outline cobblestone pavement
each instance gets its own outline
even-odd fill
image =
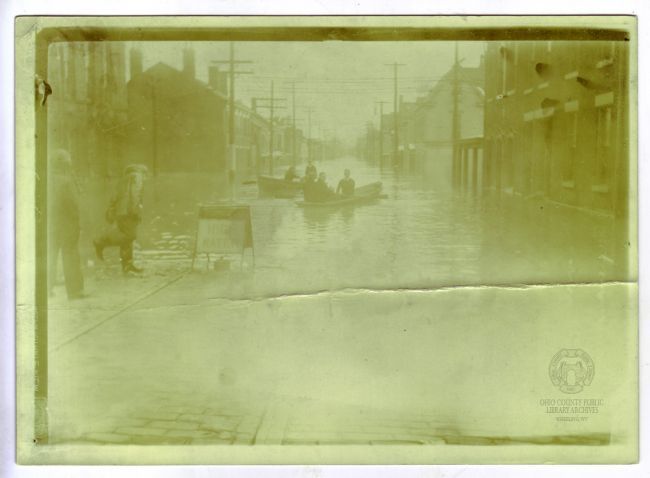
[[[218,408],[213,400],[210,407],[198,405],[196,400],[179,401],[187,405],[161,405],[166,400],[157,400],[159,404],[133,411],[127,416],[107,417],[105,423],[93,427],[93,431],[84,434],[80,437],[81,441],[116,444],[192,444],[196,445],[205,444],[228,445],[237,444],[248,445],[252,444],[261,422],[262,415],[245,411],[238,407],[236,403],[221,402]]]
[[[186,406],[174,405],[159,405],[131,412],[129,416],[108,417],[104,424],[95,424],[92,431],[79,436],[78,441],[111,444],[158,444],[263,445],[392,444],[443,444],[442,435],[456,434],[431,417],[407,417],[395,413],[363,410],[304,400],[285,398],[268,400],[263,408],[245,410],[235,402],[222,401],[218,407],[211,401],[211,407],[199,406],[196,400],[188,400]],[[328,411],[323,419],[323,407]]]

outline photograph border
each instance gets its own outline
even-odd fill
[[[24,240],[24,232],[29,230],[29,224],[31,218],[25,216],[24,211],[33,211],[34,204],[38,210],[43,210],[44,203],[38,201],[44,201],[45,196],[42,190],[37,200],[36,204],[30,203],[28,194],[23,194],[27,188],[23,189],[23,184],[29,184],[30,189],[35,186],[34,181],[30,181],[29,176],[33,176],[33,171],[29,170],[27,158],[30,156],[25,154],[29,146],[29,131],[25,131],[22,126],[16,130],[17,136],[17,140],[16,144],[17,150],[17,160],[16,164],[17,184],[20,184],[20,190],[17,189],[17,209],[16,222],[19,233],[17,240],[17,255],[18,259],[17,264],[18,268],[19,280],[17,286],[17,303],[26,305],[24,309],[19,308],[18,315],[24,314],[27,315],[34,312],[30,308],[26,292],[30,290],[29,284],[25,284],[22,279],[27,269],[20,271],[23,266],[28,264],[37,270],[37,275],[44,272],[39,269],[44,261],[34,260],[34,256],[38,258],[41,252],[42,245],[37,247],[34,243],[34,247],[31,251],[29,241]],[[18,317],[18,324],[17,332],[19,336],[18,347],[20,348],[18,352],[18,368],[19,392],[25,393],[24,380],[29,377],[28,371],[21,366],[24,363],[21,358],[26,358],[28,354],[24,354],[27,347],[22,344],[32,344],[36,342],[42,345],[43,343],[42,328],[35,334],[26,329],[27,317]],[[400,447],[391,446],[389,447],[372,447],[378,450],[371,453],[370,459],[366,463],[393,463],[397,462],[410,463],[419,463],[428,462],[427,460],[421,461],[416,457],[414,461],[407,449],[403,453],[395,448],[402,448]],[[17,125],[25,125],[29,121],[27,108],[20,108],[21,105],[26,105],[33,101],[33,91],[30,91],[26,88],[17,88],[16,94],[17,102]],[[16,74],[29,84],[28,80],[30,72],[26,69],[20,70],[21,64],[25,69],[31,60],[38,62],[38,55],[34,58],[30,58],[29,54],[22,55],[17,53],[16,58]],[[166,450],[172,449],[172,453],[164,452],[167,455],[174,454],[177,450],[180,455],[195,455],[196,461],[187,462],[183,460],[186,463],[216,463],[213,461],[201,461],[200,453],[194,454],[194,452],[187,453],[187,447],[163,447]],[[30,48],[26,45],[30,42],[25,40],[32,34],[29,33],[34,26],[22,26],[19,29],[17,23],[17,42],[21,43],[23,48]],[[56,460],[55,456],[62,456],[58,453],[66,454],[70,452],[69,446],[64,446],[52,453],[46,453],[42,455],[37,452],[38,460],[43,459],[45,463],[51,460]],[[490,452],[482,453],[472,447],[471,454],[475,457],[479,457],[479,461],[484,460],[483,463],[501,463],[508,461],[501,459],[494,460],[489,457]],[[298,459],[295,461],[262,461],[268,463],[272,462],[279,463],[285,463],[289,462],[296,463],[317,463],[310,460],[302,461],[304,456],[299,457],[306,448],[303,446],[298,447]],[[636,103],[636,92],[634,87],[630,88],[631,119],[636,119],[636,112],[634,107]],[[252,461],[247,461],[247,457],[238,457],[234,461],[226,460],[221,463],[259,463],[256,456]],[[630,140],[631,144],[635,144],[636,140],[635,129],[636,121],[630,121]],[[108,450],[115,447],[107,447],[107,457],[110,457],[109,462],[118,457],[117,450]],[[511,462],[521,462],[521,450],[517,451],[517,447],[511,447],[514,453],[513,455],[518,457]],[[25,415],[22,401],[19,397],[18,405],[22,408],[19,412],[20,420],[24,419]],[[334,456],[343,456],[348,455],[344,451],[351,447],[347,446],[342,450],[336,450]],[[157,17],[163,24],[170,18],[175,22],[178,21],[178,17]],[[37,295],[42,298],[43,290],[36,284],[32,284],[33,288],[31,290],[37,289]],[[37,404],[30,412],[29,409],[26,413],[33,416],[39,412],[39,407]],[[23,440],[22,444],[31,450],[22,456],[30,455],[32,458],[32,447]],[[49,17],[42,19],[46,25],[50,21],[55,22],[60,20],[53,17]],[[112,28],[109,26],[100,26],[95,30],[89,26],[92,35],[103,28]],[[463,449],[458,456],[462,462],[463,456],[467,456],[467,448]],[[191,22],[200,19],[205,19],[205,17],[183,17]],[[414,17],[388,17],[390,21],[397,19],[405,19],[412,20]],[[304,17],[299,17],[299,23],[312,21],[314,17],[310,17],[307,21]],[[123,24],[124,18],[120,17],[113,17],[110,21],[118,21]],[[316,454],[320,458],[325,458],[323,453],[322,446]],[[273,458],[278,450],[269,450],[270,455],[263,455]],[[603,463],[607,462],[606,454],[601,453],[598,458],[603,459]],[[30,358],[33,363],[40,362],[38,355]],[[360,463],[355,460],[349,461],[341,460],[336,463]],[[253,17],[227,17],[227,21],[237,18],[251,19]],[[511,21],[514,17],[500,17],[494,16],[489,19],[509,18]],[[635,46],[637,41],[633,41],[632,54],[636,54]],[[392,456],[390,460],[385,460],[388,450]],[[262,17],[265,19],[281,19],[284,17]],[[110,20],[106,17],[102,17],[98,23],[104,23],[104,20]],[[159,463],[157,457],[154,461],[149,462],[145,460],[144,463]],[[631,163],[631,170],[635,170],[636,162]],[[91,23],[96,20],[91,17],[85,17]],[[38,134],[39,140],[43,141],[44,134]],[[602,21],[602,17],[595,17],[592,19]],[[576,461],[569,461],[575,463],[579,463],[583,462],[579,459]],[[93,460],[93,456],[88,456],[89,462]],[[168,463],[180,463],[176,461],[165,461]],[[24,33],[23,36],[18,35],[22,29]],[[546,451],[556,447],[545,447]],[[629,19],[634,17],[622,16],[620,17]],[[328,447],[328,452],[334,448],[340,447]],[[40,216],[44,222],[45,215],[40,215]],[[43,161],[43,155],[39,155],[40,160]],[[346,18],[344,17],[337,17],[337,20]],[[37,305],[36,310],[43,309]],[[421,17],[426,21],[429,17]],[[636,40],[636,32],[632,37]],[[635,156],[633,153],[635,150],[631,148],[632,155]],[[372,18],[387,18],[385,17],[369,17]],[[577,17],[584,20],[587,17]],[[45,227],[42,222],[39,227]],[[593,452],[593,447],[589,447],[591,452]],[[82,35],[84,40],[89,38]],[[633,178],[635,185],[637,178]],[[288,447],[284,446],[279,448],[285,449]],[[47,300],[47,295],[45,292],[45,300]],[[576,447],[571,447],[574,452]],[[354,21],[358,17],[352,17]],[[36,304],[41,303],[37,299]],[[573,17],[562,17],[568,19]],[[137,460],[132,463],[141,462]],[[21,50],[22,54],[26,50]],[[34,253],[30,256],[29,252]],[[33,74],[33,68],[30,73]],[[503,450],[502,447],[497,450]],[[455,461],[453,457],[451,461]],[[213,18],[208,19],[213,21]],[[525,454],[522,456],[529,456]],[[40,130],[36,132],[40,133]],[[59,448],[58,446],[53,448]],[[395,457],[398,457],[396,461]],[[324,454],[329,455],[329,453]]]

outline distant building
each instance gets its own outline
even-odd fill
[[[440,189],[458,179],[458,159],[454,152],[454,148],[458,148],[458,141],[474,145],[473,154],[477,156],[482,154],[481,146],[483,134],[484,94],[485,73],[483,58],[477,67],[464,67],[459,64],[454,65],[436,84],[425,97],[419,99],[413,106],[412,138],[407,138],[411,147],[410,155],[416,154],[416,159],[439,178],[437,185]],[[459,127],[454,131],[454,120]],[[470,160],[466,156],[465,163]]]
[[[126,134],[127,112],[125,44],[120,42],[65,42],[52,44],[49,51],[47,80],[53,91],[48,100],[48,149],[64,148],[70,151],[74,167],[78,174],[104,176],[119,174],[126,148]]]
[[[306,159],[306,139],[302,130],[296,126],[295,130],[292,125],[288,124],[284,131],[284,142],[285,146],[284,153],[285,158],[288,158],[290,163],[294,164],[298,164]]]
[[[241,178],[254,176],[261,173],[266,174],[268,150],[270,146],[269,129],[268,121],[259,114],[253,109],[248,107],[238,101],[235,105],[235,171]],[[229,126],[226,125],[226,132]]]
[[[184,50],[183,72],[160,62],[140,74],[136,71],[128,83],[129,149],[131,160],[147,164],[154,175],[163,172],[222,172],[226,170],[227,148],[226,123],[226,96],[220,90],[222,77],[210,75],[212,86],[195,79],[194,56],[192,50]]]
[[[452,176],[452,161],[455,140],[481,139],[483,135],[484,86],[484,66],[482,60],[478,67],[463,67],[459,65],[452,67],[441,79],[437,81],[427,94],[417,98],[414,102],[406,102],[400,99],[398,118],[398,162],[409,167],[430,170],[440,179],[440,187],[449,187]],[[395,122],[393,113],[383,114],[381,121],[382,152],[385,164],[390,164],[395,155]],[[453,123],[454,109],[456,109],[459,127],[458,138],[454,138]]]
[[[629,48],[625,42],[577,41],[538,41],[534,42],[490,42],[486,54],[486,91],[485,136],[486,160],[480,175],[482,187],[494,190],[502,194],[525,197],[538,196],[563,204],[621,215],[626,215],[629,189],[628,96],[627,84]]]

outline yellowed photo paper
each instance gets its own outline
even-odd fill
[[[247,464],[636,463],[638,458],[636,19],[630,16],[468,17],[20,17],[16,19],[17,458],[20,464]]]

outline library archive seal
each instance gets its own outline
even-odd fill
[[[552,383],[561,391],[565,393],[572,394],[581,392],[585,386],[589,386],[593,379],[595,372],[595,368],[594,363],[588,353],[581,349],[560,349],[553,357],[549,365],[549,375]]]

